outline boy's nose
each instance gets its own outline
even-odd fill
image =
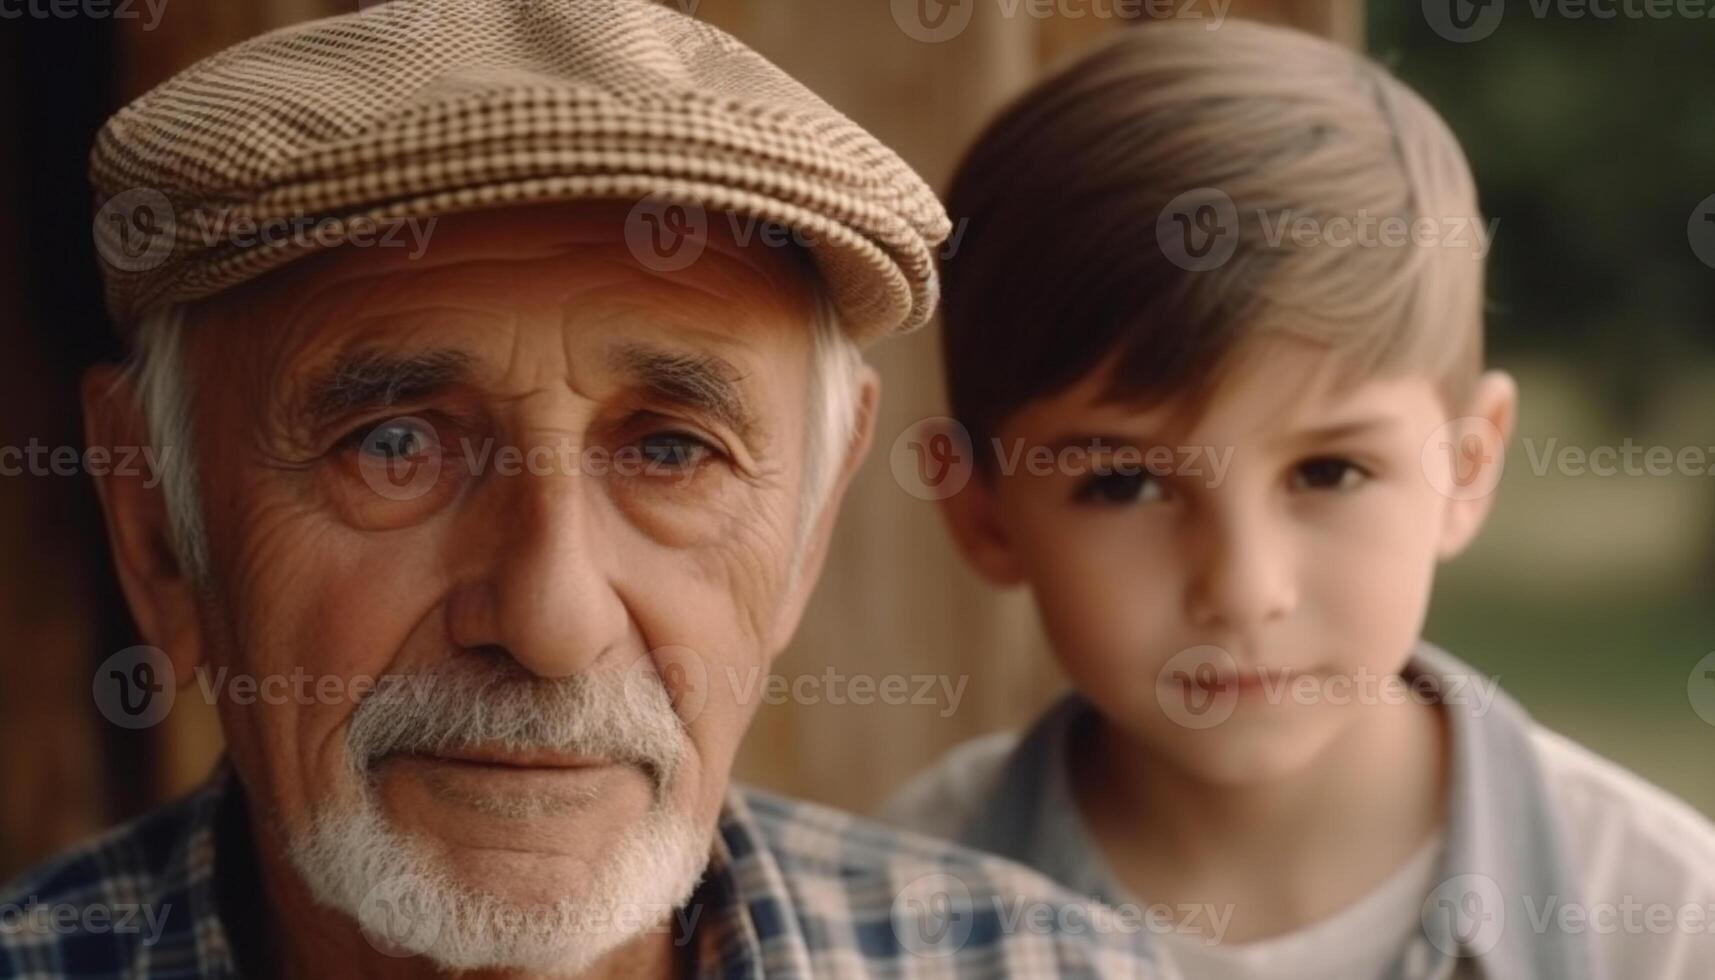
[[[1286,534],[1270,528],[1264,516],[1230,516],[1220,521],[1212,521],[1191,532],[1197,536],[1192,578],[1187,595],[1187,614],[1193,625],[1204,628],[1228,628],[1249,627],[1285,617],[1295,608],[1298,600],[1294,553]]]

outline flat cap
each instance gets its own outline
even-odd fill
[[[98,210],[94,229],[109,310],[125,331],[151,311],[220,292],[312,251],[375,234],[390,222],[537,202],[634,199],[626,233],[660,233],[665,222],[684,231],[716,215],[742,215],[807,247],[849,334],[862,343],[925,324],[939,296],[933,252],[950,230],[946,212],[920,177],[891,150],[758,54],[712,26],[651,0],[390,0],[357,13],[307,22],[264,34],[202,60],[136,100],[109,119],[96,138],[89,167]]]

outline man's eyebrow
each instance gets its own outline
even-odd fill
[[[751,446],[760,427],[759,420],[745,397],[740,381],[743,375],[732,363],[714,353],[674,350],[637,342],[616,344],[610,351],[609,360],[614,368],[634,378],[638,387],[648,396],[695,411],[708,413],[735,432],[742,441]]]
[[[304,383],[299,416],[314,429],[363,412],[430,396],[469,379],[473,360],[463,351],[440,349],[404,354],[387,350],[363,349],[344,353]]]

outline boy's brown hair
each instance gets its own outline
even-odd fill
[[[952,411],[982,447],[1018,407],[1102,370],[1107,399],[1147,407],[1173,400],[1181,422],[1192,422],[1224,377],[1271,338],[1305,339],[1336,352],[1349,380],[1405,370],[1432,377],[1456,412],[1482,370],[1483,260],[1488,245],[1471,174],[1456,139],[1434,110],[1385,70],[1343,47],[1295,30],[1231,20],[1213,31],[1190,21],[1133,27],[1028,91],[990,124],[960,166],[948,195],[951,215],[967,224],[958,249],[945,259],[944,360]]]

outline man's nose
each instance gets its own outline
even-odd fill
[[[1253,627],[1284,617],[1295,609],[1298,601],[1297,556],[1289,528],[1282,528],[1264,509],[1242,510],[1234,509],[1208,516],[1190,531],[1194,538],[1191,558],[1193,574],[1187,597],[1189,620],[1202,628],[1240,629]]]
[[[477,559],[450,601],[448,616],[453,641],[462,648],[501,646],[519,663],[541,677],[559,677],[578,673],[624,641],[629,617],[609,575],[619,557],[609,532],[612,526],[596,477],[554,466],[552,473],[535,467],[513,475],[495,475],[467,513],[460,515],[460,535],[467,551]]]

